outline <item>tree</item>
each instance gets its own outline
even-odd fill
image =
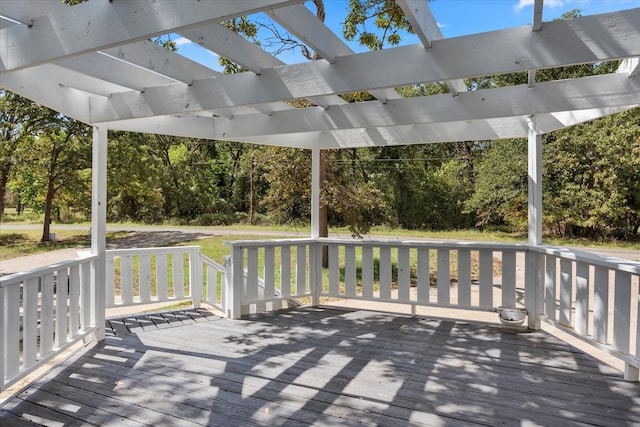
[[[82,172],[90,167],[91,140],[89,133],[89,127],[77,121],[48,110],[52,113],[47,121],[47,128],[35,135],[31,135],[27,143],[21,145],[19,152],[21,163],[15,188],[22,194],[22,198],[34,208],[44,213],[44,219],[42,241],[50,241],[50,227],[56,194],[63,188],[76,188],[84,186],[80,182],[88,176]]]

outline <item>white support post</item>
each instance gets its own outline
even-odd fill
[[[311,235],[312,239],[318,239],[320,235],[320,177],[321,161],[319,144],[314,143],[312,149],[312,178],[311,217]],[[322,284],[322,248],[320,244],[316,242],[309,245],[309,284],[312,297],[312,305],[316,306],[319,305],[319,295]]]
[[[528,242],[530,246],[541,245],[542,241],[542,135],[537,128],[535,117],[531,116],[527,119],[528,129]],[[542,313],[543,293],[543,272],[544,264],[538,254],[530,251],[527,256],[525,291],[525,304],[528,315],[528,326],[532,329],[540,329],[541,325],[537,314]]]
[[[98,256],[97,260],[92,264],[92,310],[90,321],[96,327],[94,338],[99,341],[105,339],[105,324],[106,254],[106,209],[107,187],[107,154],[108,132],[106,125],[93,126],[92,165],[92,196],[91,253]]]
[[[311,206],[311,238],[315,239],[319,238],[320,232],[320,149],[318,144],[314,143],[312,150],[312,180],[311,187],[312,185]]]

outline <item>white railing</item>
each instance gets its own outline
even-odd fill
[[[203,262],[200,256],[200,246],[187,246],[183,247],[145,248],[114,250],[108,250],[106,262],[106,308],[121,307],[168,302],[177,302],[192,300],[195,307],[199,307],[203,292],[202,279],[202,270]]]
[[[97,257],[90,256],[0,278],[0,389],[4,390],[37,368],[96,330],[96,296],[92,278]]]
[[[604,257],[589,253],[561,248],[541,246],[531,248],[533,252],[541,254],[540,266],[544,274],[540,318],[573,335],[625,361],[625,379],[638,380],[640,364],[640,318],[638,314],[639,302],[640,263],[621,259]]]
[[[231,247],[231,256],[228,261],[227,274],[226,309],[226,317],[237,318],[244,314],[276,310],[297,305],[299,299],[307,299],[313,306],[318,304],[319,289],[316,285],[322,272],[318,257],[316,239],[287,239],[282,240],[244,241],[227,242]]]
[[[216,308],[224,313],[225,311],[226,287],[226,274],[227,268],[225,265],[229,263],[228,257],[224,265],[220,264],[201,254],[200,257],[202,264],[202,276],[204,283],[203,301],[209,305]]]
[[[524,245],[482,243],[454,243],[310,239],[292,239],[290,240],[244,241],[227,242],[232,248],[232,272],[228,316],[235,317],[243,314],[278,309],[287,298],[307,299],[311,304],[317,304],[320,298],[345,298],[404,304],[482,310],[494,310],[497,306],[525,307],[524,293],[526,261],[528,247]],[[323,249],[327,252],[328,268],[323,271],[321,264]],[[247,269],[247,280],[232,280]],[[264,290],[257,285],[261,279],[264,283]]]

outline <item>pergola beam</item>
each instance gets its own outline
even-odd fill
[[[552,22],[545,26],[545,31],[534,33],[522,27],[471,36],[439,40],[427,51],[420,44],[341,57],[333,64],[320,61],[263,69],[260,76],[247,73],[193,81],[193,86],[169,85],[146,89],[144,94],[134,92],[113,94],[110,99],[95,99],[91,101],[92,121],[98,122],[148,116],[180,113],[327,95],[380,88],[441,81],[477,75],[489,75],[523,71],[533,68],[544,68],[640,56],[640,35],[633,27],[633,21],[640,21],[640,8],[624,12]],[[601,37],[608,40],[607,46],[600,46]],[[612,25],[617,31],[607,32]],[[523,52],[529,52],[529,56],[523,56]],[[534,52],[531,45],[538,46]]]
[[[611,74],[574,79],[569,81],[556,81],[539,84],[534,90],[525,85],[467,92],[454,99],[446,94],[390,100],[386,105],[374,101],[335,106],[328,110],[308,108],[277,112],[269,116],[255,114],[234,116],[231,120],[216,118],[214,138],[236,137],[359,128],[435,123],[508,117],[631,105],[640,100],[640,79],[618,74]]]
[[[444,39],[442,33],[436,21],[426,0],[397,0],[397,4],[401,7],[405,15],[411,24],[416,34],[425,48],[432,48],[432,41]],[[455,80],[447,80],[446,83],[452,96],[457,96],[458,93],[468,91],[463,79],[457,79]]]
[[[0,72],[16,70],[89,52],[147,39],[160,35],[179,31],[193,26],[219,22],[233,17],[255,13],[274,7],[280,7],[301,2],[303,0],[239,0],[220,2],[189,0],[158,0],[151,2],[144,0],[113,1],[94,1],[60,9],[34,19],[31,26],[15,25],[0,30]],[[0,15],[4,15],[13,2],[0,2]]]

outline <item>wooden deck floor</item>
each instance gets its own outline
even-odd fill
[[[4,426],[40,424],[51,425],[183,426],[200,425],[241,426],[359,425],[401,426],[412,425],[446,426],[489,425],[495,426],[640,425],[640,385],[624,381],[617,371],[545,333],[506,329],[496,326],[364,311],[347,311],[328,308],[303,308],[242,320],[224,320],[212,316],[146,323],[130,320],[130,331],[116,325],[115,334],[65,363],[0,408],[0,424]]]

